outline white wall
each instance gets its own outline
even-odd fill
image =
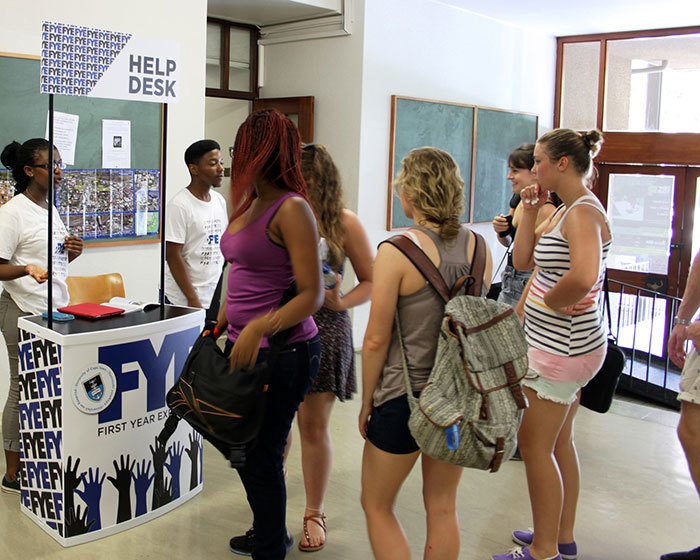
[[[244,100],[239,100],[222,98],[208,97],[205,100],[205,137],[211,139],[216,140],[222,146],[222,153],[226,167],[230,167],[230,161],[228,148],[234,144],[236,134],[240,125],[247,117],[251,109],[251,102]]]
[[[138,0],[123,0],[119,2],[89,2],[82,0],[33,0],[29,3],[18,0],[1,0],[0,5],[0,52],[40,55],[41,25],[44,20],[131,33],[136,35],[180,42],[180,101],[169,107],[168,134],[168,198],[188,182],[189,176],[182,160],[182,153],[191,142],[204,136],[204,83],[206,31],[206,0],[152,0],[145,2]],[[158,284],[160,249],[158,244],[110,247],[87,247],[81,257],[69,266],[69,275],[87,275],[117,271],[124,276],[127,295],[139,299],[156,300]],[[6,386],[4,373],[6,362],[4,340],[0,344],[0,406],[4,405]],[[45,112],[47,108],[42,106],[35,110]],[[1,75],[0,79],[12,79]]]
[[[364,0],[354,0],[354,17],[353,34],[349,36],[310,40],[265,46],[264,86],[261,90],[261,97],[315,96],[314,121],[314,141],[323,144],[327,147],[339,169],[344,186],[346,205],[356,211],[358,195],[358,165],[360,144],[360,117],[362,86],[363,39]]]
[[[386,231],[391,95],[398,95],[536,113],[540,118],[540,132],[550,129],[552,124],[555,78],[556,42],[554,37],[542,35],[428,0],[368,0],[365,7],[364,46],[358,211],[374,245],[391,234]],[[497,264],[503,252],[489,223],[472,228],[487,238]],[[367,308],[359,308],[354,317],[355,343],[359,346],[368,315]]]
[[[231,162],[229,154],[229,147],[234,145],[235,138],[238,128],[247,117],[250,112],[252,104],[248,101],[222,98],[206,97],[205,102],[205,138],[216,140],[220,144],[225,166],[230,170]],[[218,190],[225,198],[230,216],[232,207],[231,200],[230,178],[226,177]],[[224,304],[227,291],[228,269],[225,270],[223,280],[220,303]]]

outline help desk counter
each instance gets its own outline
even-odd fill
[[[104,537],[138,525],[174,509],[199,493],[202,488],[202,439],[183,421],[164,447],[156,439],[168,414],[165,397],[184,364],[190,348],[201,331],[205,313],[201,310],[166,305],[161,316],[161,308],[134,312],[98,320],[78,319],[64,323],[54,322],[52,331],[39,315],[19,318],[19,403],[21,452],[21,510],[63,546],[71,546]]]

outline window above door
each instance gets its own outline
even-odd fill
[[[212,97],[221,97],[241,99],[254,99],[258,94],[257,80],[258,72],[258,49],[257,44],[259,33],[256,26],[231,22],[214,18],[207,18],[206,80],[206,95]]]

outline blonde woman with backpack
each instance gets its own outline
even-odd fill
[[[362,405],[359,417],[359,430],[365,441],[362,465],[362,504],[366,517],[370,543],[376,559],[410,558],[410,550],[405,534],[393,508],[399,489],[420,457],[427,528],[424,558],[447,560],[459,558],[460,543],[456,504],[457,487],[462,473],[461,467],[422,455],[408,428],[409,409],[398,337],[394,320],[398,310],[412,390],[417,396],[424,387],[434,362],[444,305],[442,299],[408,258],[391,244],[383,243],[379,247],[374,266],[371,310],[362,351]],[[452,286],[457,279],[470,273],[475,235],[459,223],[464,201],[464,185],[458,166],[450,154],[435,148],[425,147],[412,150],[404,160],[396,184],[403,211],[415,224],[404,234],[421,248],[436,266],[448,286]],[[487,293],[491,270],[491,257],[488,251],[483,281],[483,294]]]

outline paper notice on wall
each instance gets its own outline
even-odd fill
[[[71,114],[54,111],[54,144],[58,150],[62,161],[68,165],[74,165],[75,159],[75,151],[77,136],[79,117],[78,115]],[[48,139],[49,135],[49,115],[47,112],[47,121],[45,138]]]
[[[113,120],[103,119],[102,134],[102,167],[109,169],[127,169],[131,168],[131,125],[130,121],[120,120]]]

